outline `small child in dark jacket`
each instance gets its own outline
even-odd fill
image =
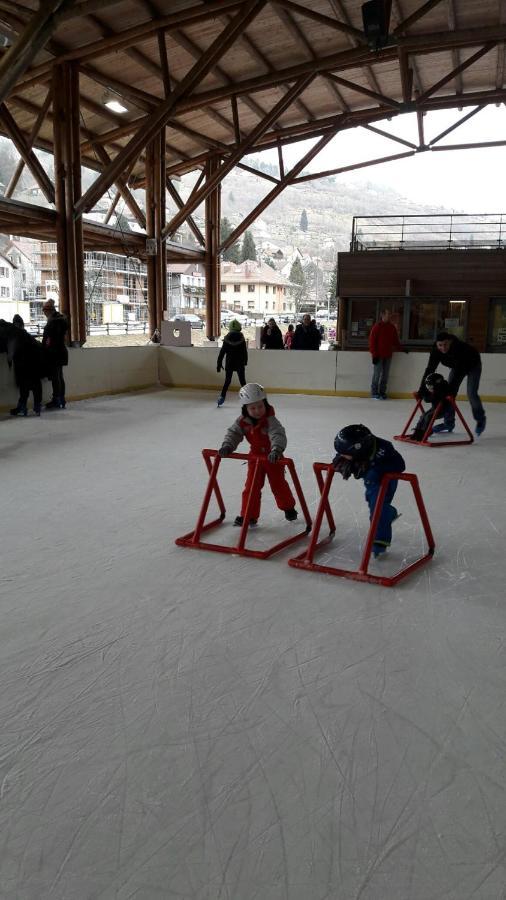
[[[217,372],[221,372],[224,356],[225,358],[225,379],[222,390],[217,402],[218,407],[222,406],[225,401],[226,395],[231,382],[234,371],[237,373],[241,387],[246,384],[245,371],[245,367],[248,361],[248,355],[246,342],[242,333],[242,326],[238,320],[234,319],[230,321],[228,334],[224,337],[222,346],[220,349],[217,362]]]
[[[417,393],[417,398],[430,403],[430,408],[424,412],[419,419],[414,430],[410,436],[412,440],[421,441],[425,434],[436,409],[441,402],[442,405],[437,418],[445,417],[443,423],[433,426],[432,433],[438,433],[446,431],[451,433],[454,429],[454,411],[450,402],[446,400],[450,390],[448,383],[440,373],[432,373],[425,378],[423,390]]]
[[[346,481],[352,474],[357,479],[364,478],[365,498],[368,505],[371,520],[383,477],[387,473],[401,473],[406,469],[403,457],[398,453],[390,442],[374,436],[366,426],[359,424],[345,427],[338,432],[334,444],[337,454],[333,461],[334,468]],[[393,479],[388,485],[382,510],[373,544],[373,552],[376,559],[385,552],[390,545],[392,537],[392,524],[398,517],[397,509],[391,503],[399,482]]]
[[[242,527],[255,474],[257,456],[265,457],[265,461],[249,510],[249,525],[256,525],[260,514],[261,494],[266,474],[278,508],[285,512],[285,518],[289,521],[295,521],[298,515],[295,505],[295,500],[284,474],[284,467],[276,463],[282,457],[287,444],[286,432],[267,400],[266,392],[262,386],[256,383],[248,383],[239,390],[239,400],[243,404],[241,414],[226,432],[219,454],[222,458],[228,456],[235,451],[244,437],[249,441],[251,461],[248,461],[248,470],[246,482],[242,495],[241,514],[236,517],[234,524]]]

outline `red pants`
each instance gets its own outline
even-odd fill
[[[258,519],[260,514],[261,500],[261,493],[266,474],[277,505],[280,510],[286,511],[295,507],[295,500],[284,474],[284,466],[274,463],[270,463],[266,460],[264,464],[260,469],[258,475],[257,488],[253,495],[249,512],[249,518]],[[248,462],[248,473],[242,496],[241,516],[245,517],[247,503],[255,471],[255,461]]]

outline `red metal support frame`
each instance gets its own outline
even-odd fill
[[[391,587],[431,560],[434,554],[435,544],[419,485],[417,476],[412,473],[387,473],[383,478],[371,521],[360,564],[358,570],[349,570],[314,562],[314,555],[331,541],[335,532],[335,525],[329,502],[329,493],[335,472],[331,464],[323,463],[314,463],[313,467],[321,496],[312,534],[308,548],[300,555],[289,560],[289,565],[293,567],[375,584]],[[411,484],[429,548],[425,554],[406,567],[391,576],[372,575],[368,570],[374,539],[389,484],[393,480],[402,480]],[[319,537],[324,515],[326,516],[329,526],[329,535],[319,541]],[[326,472],[326,477],[324,482],[322,472]]]
[[[179,546],[264,559],[268,558],[304,538],[311,530],[312,522],[299,479],[292,459],[286,458],[280,459],[277,464],[285,467],[290,473],[295,490],[305,521],[305,529],[264,551],[246,548],[246,542],[249,526],[249,510],[259,482],[261,470],[265,465],[265,458],[241,453],[232,453],[226,458],[249,461],[255,460],[255,470],[238,542],[234,547],[202,541],[202,534],[221,525],[225,518],[226,510],[217,479],[219,468],[222,461],[217,450],[204,449],[202,453],[209,475],[204,498],[194,530],[177,539],[175,543]],[[206,524],[206,516],[213,492],[219,508],[219,517]]]
[[[432,447],[445,447],[471,444],[475,441],[473,435],[462,414],[453,396],[447,396],[444,400],[450,402],[456,414],[462,423],[465,430],[469,438],[457,440],[448,440],[430,441],[429,439],[435,422],[442,410],[443,405],[443,401],[440,402],[434,411],[424,435],[420,441],[414,440],[407,432],[417,412],[423,413],[425,412],[422,401],[415,396],[416,404],[401,434],[394,436],[394,440],[410,443],[421,446]]]

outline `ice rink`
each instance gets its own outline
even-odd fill
[[[201,448],[216,447],[239,410],[235,393],[219,411],[210,392],[162,391],[72,403],[66,411],[0,422],[2,541],[0,628],[0,900],[474,900],[506,900],[506,405],[487,404],[487,432],[472,446],[436,450],[396,444],[420,482],[436,542],[435,560],[393,589],[289,569],[286,559],[302,551],[304,542],[267,561],[178,548],[173,541],[194,526],[206,482]],[[270,398],[288,433],[287,455],[294,459],[312,514],[318,498],[311,462],[331,460],[336,429],[360,421],[387,440],[401,430],[411,406],[408,402],[277,395]],[[331,496],[338,534],[322,559],[357,565],[368,522],[362,483],[335,478]],[[401,484],[395,500],[401,514],[388,558],[373,564],[372,570],[389,572],[424,549],[422,531],[408,487]],[[228,518],[219,533],[228,544],[239,535],[230,523],[238,512],[245,467],[228,459],[220,472]],[[261,547],[294,533],[265,487],[263,515],[251,542]]]

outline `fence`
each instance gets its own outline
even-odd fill
[[[506,213],[473,215],[457,214],[437,214],[425,216],[408,215],[404,216],[358,216],[353,218],[351,252],[378,250],[426,249],[430,250],[455,249],[459,250],[472,249],[506,249]]]

